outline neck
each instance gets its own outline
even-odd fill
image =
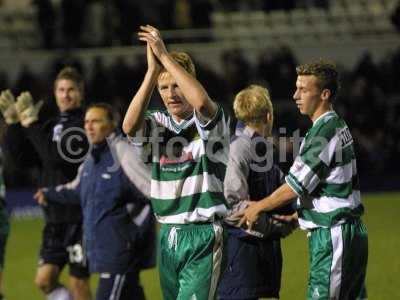
[[[270,130],[268,125],[264,124],[260,123],[262,124],[247,124],[246,126],[250,127],[252,129],[258,134],[263,137],[269,137],[271,134],[271,130]]]
[[[329,111],[332,111],[333,109],[332,105],[329,103],[327,103],[327,104],[319,106],[310,117],[313,123],[314,122],[322,115]]]
[[[188,111],[186,112],[181,115],[172,115],[173,119],[179,123],[180,122],[185,119],[187,119],[190,115],[191,117],[192,111]]]

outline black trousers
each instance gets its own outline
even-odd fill
[[[140,284],[138,272],[129,272],[123,274],[101,273],[98,287],[96,293],[96,300],[145,300],[144,292]]]

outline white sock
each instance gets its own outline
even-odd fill
[[[60,286],[54,289],[51,293],[47,294],[47,300],[73,300],[72,296],[69,291],[68,289],[61,285]]]

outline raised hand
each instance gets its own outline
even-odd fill
[[[38,118],[39,112],[43,104],[42,100],[38,102],[35,104],[33,103],[33,99],[30,93],[28,92],[23,92],[17,97],[16,108],[17,112],[22,126],[27,127],[28,127],[34,122],[38,120]]]
[[[161,70],[162,67],[161,66],[154,54],[148,42],[147,45],[147,57],[148,69],[150,72],[154,72],[158,74]]]
[[[15,100],[14,96],[9,89],[1,92],[0,97],[0,110],[7,124],[14,124],[19,122],[19,118],[16,109],[15,104]]]
[[[160,60],[163,54],[164,55],[168,53],[168,52],[164,43],[161,37],[159,30],[152,26],[148,25],[144,26],[140,26],[141,31],[139,33],[138,31],[139,40],[146,42],[150,45],[152,51],[156,57]]]

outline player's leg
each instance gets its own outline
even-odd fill
[[[163,296],[163,300],[176,300],[179,291],[178,270],[179,263],[175,256],[175,252],[171,246],[171,242],[175,232],[172,228],[174,227],[164,224],[162,224],[160,228],[159,253],[159,271],[160,283]]]
[[[174,251],[176,251],[180,261],[183,262],[179,274],[179,293],[177,299],[181,300],[190,299],[203,300],[216,299],[217,287],[221,273],[224,251],[223,247],[224,243],[224,233],[221,224],[190,224],[182,227],[177,233],[177,239],[176,248],[173,244]]]
[[[116,300],[145,300],[144,292],[140,285],[138,272],[130,272],[122,274],[102,273],[101,272],[98,287],[96,293],[96,300],[107,300],[111,299]]]
[[[59,283],[59,276],[63,267],[67,261],[67,254],[63,243],[64,233],[64,229],[62,225],[58,224],[51,224],[47,223],[43,229],[42,238],[42,243],[40,251],[39,266],[36,273],[35,282],[36,286],[45,294],[47,295],[48,299],[59,299],[54,297],[55,294],[60,295],[60,299],[68,299],[69,291]]]
[[[70,283],[70,290],[74,300],[91,300],[92,298],[90,287],[90,279],[88,276],[83,278],[80,278],[70,275],[69,281]]]
[[[60,271],[60,267],[56,265],[50,264],[43,264],[39,266],[35,279],[35,283],[42,292],[46,295],[48,300],[72,300],[72,296],[66,288],[58,282]]]
[[[307,299],[336,299],[340,300],[355,299],[362,291],[365,278],[367,258],[367,236],[365,228],[360,220],[355,220],[348,223],[330,228],[320,228],[312,230],[309,238],[310,260],[310,269]]]
[[[365,286],[365,281],[368,256],[368,240],[366,227],[364,225],[361,220],[356,220],[342,225],[343,251],[341,288],[340,299],[366,299],[367,297]]]
[[[91,300],[92,296],[90,288],[90,275],[86,256],[83,248],[82,241],[82,228],[81,224],[69,224],[66,230],[66,247],[68,254],[68,259],[70,278],[70,289],[73,296],[74,300]]]
[[[309,268],[310,266],[307,294],[307,299],[309,300],[322,299],[320,300],[338,299],[340,291],[341,265],[342,250],[341,225],[330,228],[317,228],[308,233],[309,243]]]
[[[228,228],[227,231],[229,231],[227,243],[227,266],[223,273],[219,284],[218,291],[219,300],[236,299],[257,299],[263,297],[272,297],[279,298],[279,294],[281,283],[282,257],[280,244],[280,240],[268,239],[261,239],[253,237],[246,237],[235,228]]]

